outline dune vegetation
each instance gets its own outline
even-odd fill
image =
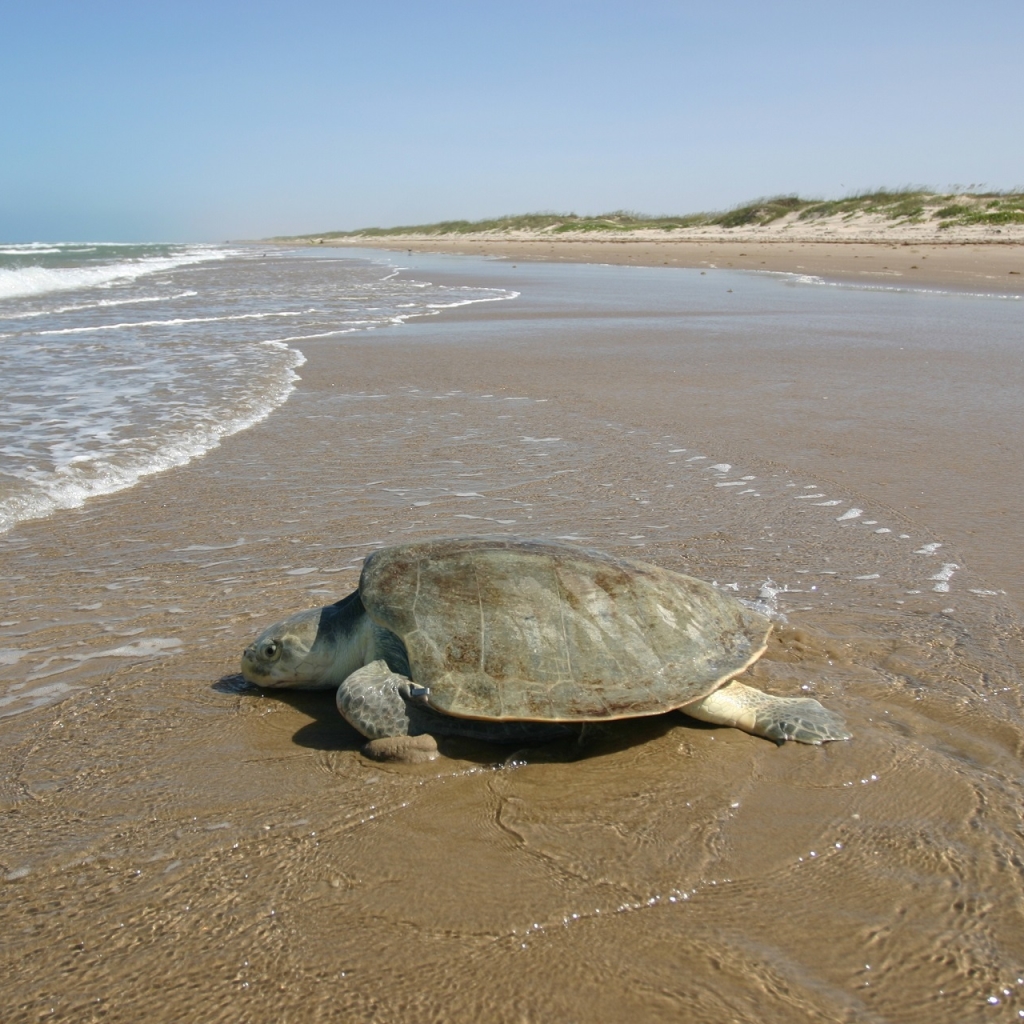
[[[921,189],[869,190],[834,200],[806,199],[793,194],[761,198],[720,212],[652,216],[624,210],[590,216],[573,213],[536,213],[477,220],[451,220],[428,224],[360,228],[352,231],[329,231],[289,237],[295,240],[372,237],[407,235],[427,236],[434,235],[497,234],[513,232],[543,233],[628,232],[643,230],[669,231],[711,227],[730,228],[766,226],[786,218],[791,222],[812,222],[830,218],[846,223],[867,216],[896,224],[933,224],[941,229],[955,226],[1017,224],[1024,223],[1024,192],[952,192],[944,194]]]

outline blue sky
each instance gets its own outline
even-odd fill
[[[784,192],[827,197],[873,186],[980,184],[1006,189],[1024,184],[1024,2],[929,3],[609,2],[424,3],[258,2],[0,1],[0,240],[217,240],[549,210],[593,213],[620,208],[663,214],[725,208],[758,196]]]

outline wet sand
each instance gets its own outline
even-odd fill
[[[931,297],[878,306],[823,288],[812,304],[772,279],[709,273],[687,287],[709,289],[678,308],[674,272],[409,259],[412,276],[517,287],[520,300],[449,311],[425,323],[301,345],[308,359],[297,394],[267,420],[190,465],[0,537],[3,612],[4,678],[70,687],[63,700],[1,719],[3,1020],[404,1021],[1012,1021],[1024,1007],[1024,839],[1020,836],[1024,553],[1018,506],[1022,491],[1019,304],[941,307],[951,332],[936,339]],[[408,768],[367,763],[328,694],[262,695],[234,676],[242,645],[285,612],[338,599],[354,587],[363,554],[382,543],[461,532],[568,538],[706,577],[746,598],[773,597],[784,616],[751,682],[778,694],[812,693],[847,717],[855,740],[822,748],[773,744],[673,715],[610,728],[580,752],[570,743],[519,752],[447,739],[440,762]],[[992,320],[974,349],[956,323]]]
[[[717,268],[817,275],[830,279],[884,287],[928,288],[1024,294],[1024,245],[1019,241],[956,242],[854,241],[687,239],[646,240],[637,238],[596,237],[585,240],[547,235],[513,239],[482,235],[384,238],[371,242],[380,248],[399,251],[477,255],[513,260],[535,260],[657,267]],[[366,240],[353,239],[349,242],[334,239],[325,244],[340,246],[368,244]]]

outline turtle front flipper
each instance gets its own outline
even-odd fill
[[[363,748],[364,754],[378,760],[390,760],[416,763],[436,758],[438,754],[436,742],[426,729],[431,713],[416,706],[412,697],[413,685],[409,679],[391,670],[382,658],[352,672],[339,686],[336,697],[337,706],[343,717],[369,741]]]
[[[824,708],[816,699],[799,697],[792,698],[773,696],[737,682],[731,682],[698,701],[683,706],[679,709],[686,714],[710,723],[735,727],[781,744],[788,740],[818,745],[825,742],[850,739],[852,735],[848,730],[841,716]]]

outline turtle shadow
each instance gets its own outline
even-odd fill
[[[665,714],[603,723],[588,723],[574,735],[537,743],[501,743],[456,736],[436,736],[442,756],[479,765],[507,764],[519,761],[565,763],[615,755],[662,738],[669,732],[680,728],[696,731],[714,730],[719,728],[674,711]],[[360,751],[367,740],[338,713],[333,689],[318,690],[266,689],[254,686],[237,673],[221,677],[210,688],[218,692],[280,701],[312,719],[294,733],[292,739],[297,746],[322,751]]]
[[[293,735],[292,739],[298,746],[323,751],[358,751],[366,741],[339,713],[336,706],[334,689],[314,690],[276,689],[266,689],[258,687],[244,679],[239,673],[221,677],[210,687],[217,692],[279,701],[309,717],[311,721],[301,726]]]
[[[504,744],[460,737],[437,737],[440,751],[446,757],[483,765],[513,765],[521,763],[565,763],[594,760],[615,756],[656,741],[679,728],[701,731],[721,728],[688,717],[680,713],[669,712],[665,714],[599,723],[588,723],[573,735],[540,743]]]

